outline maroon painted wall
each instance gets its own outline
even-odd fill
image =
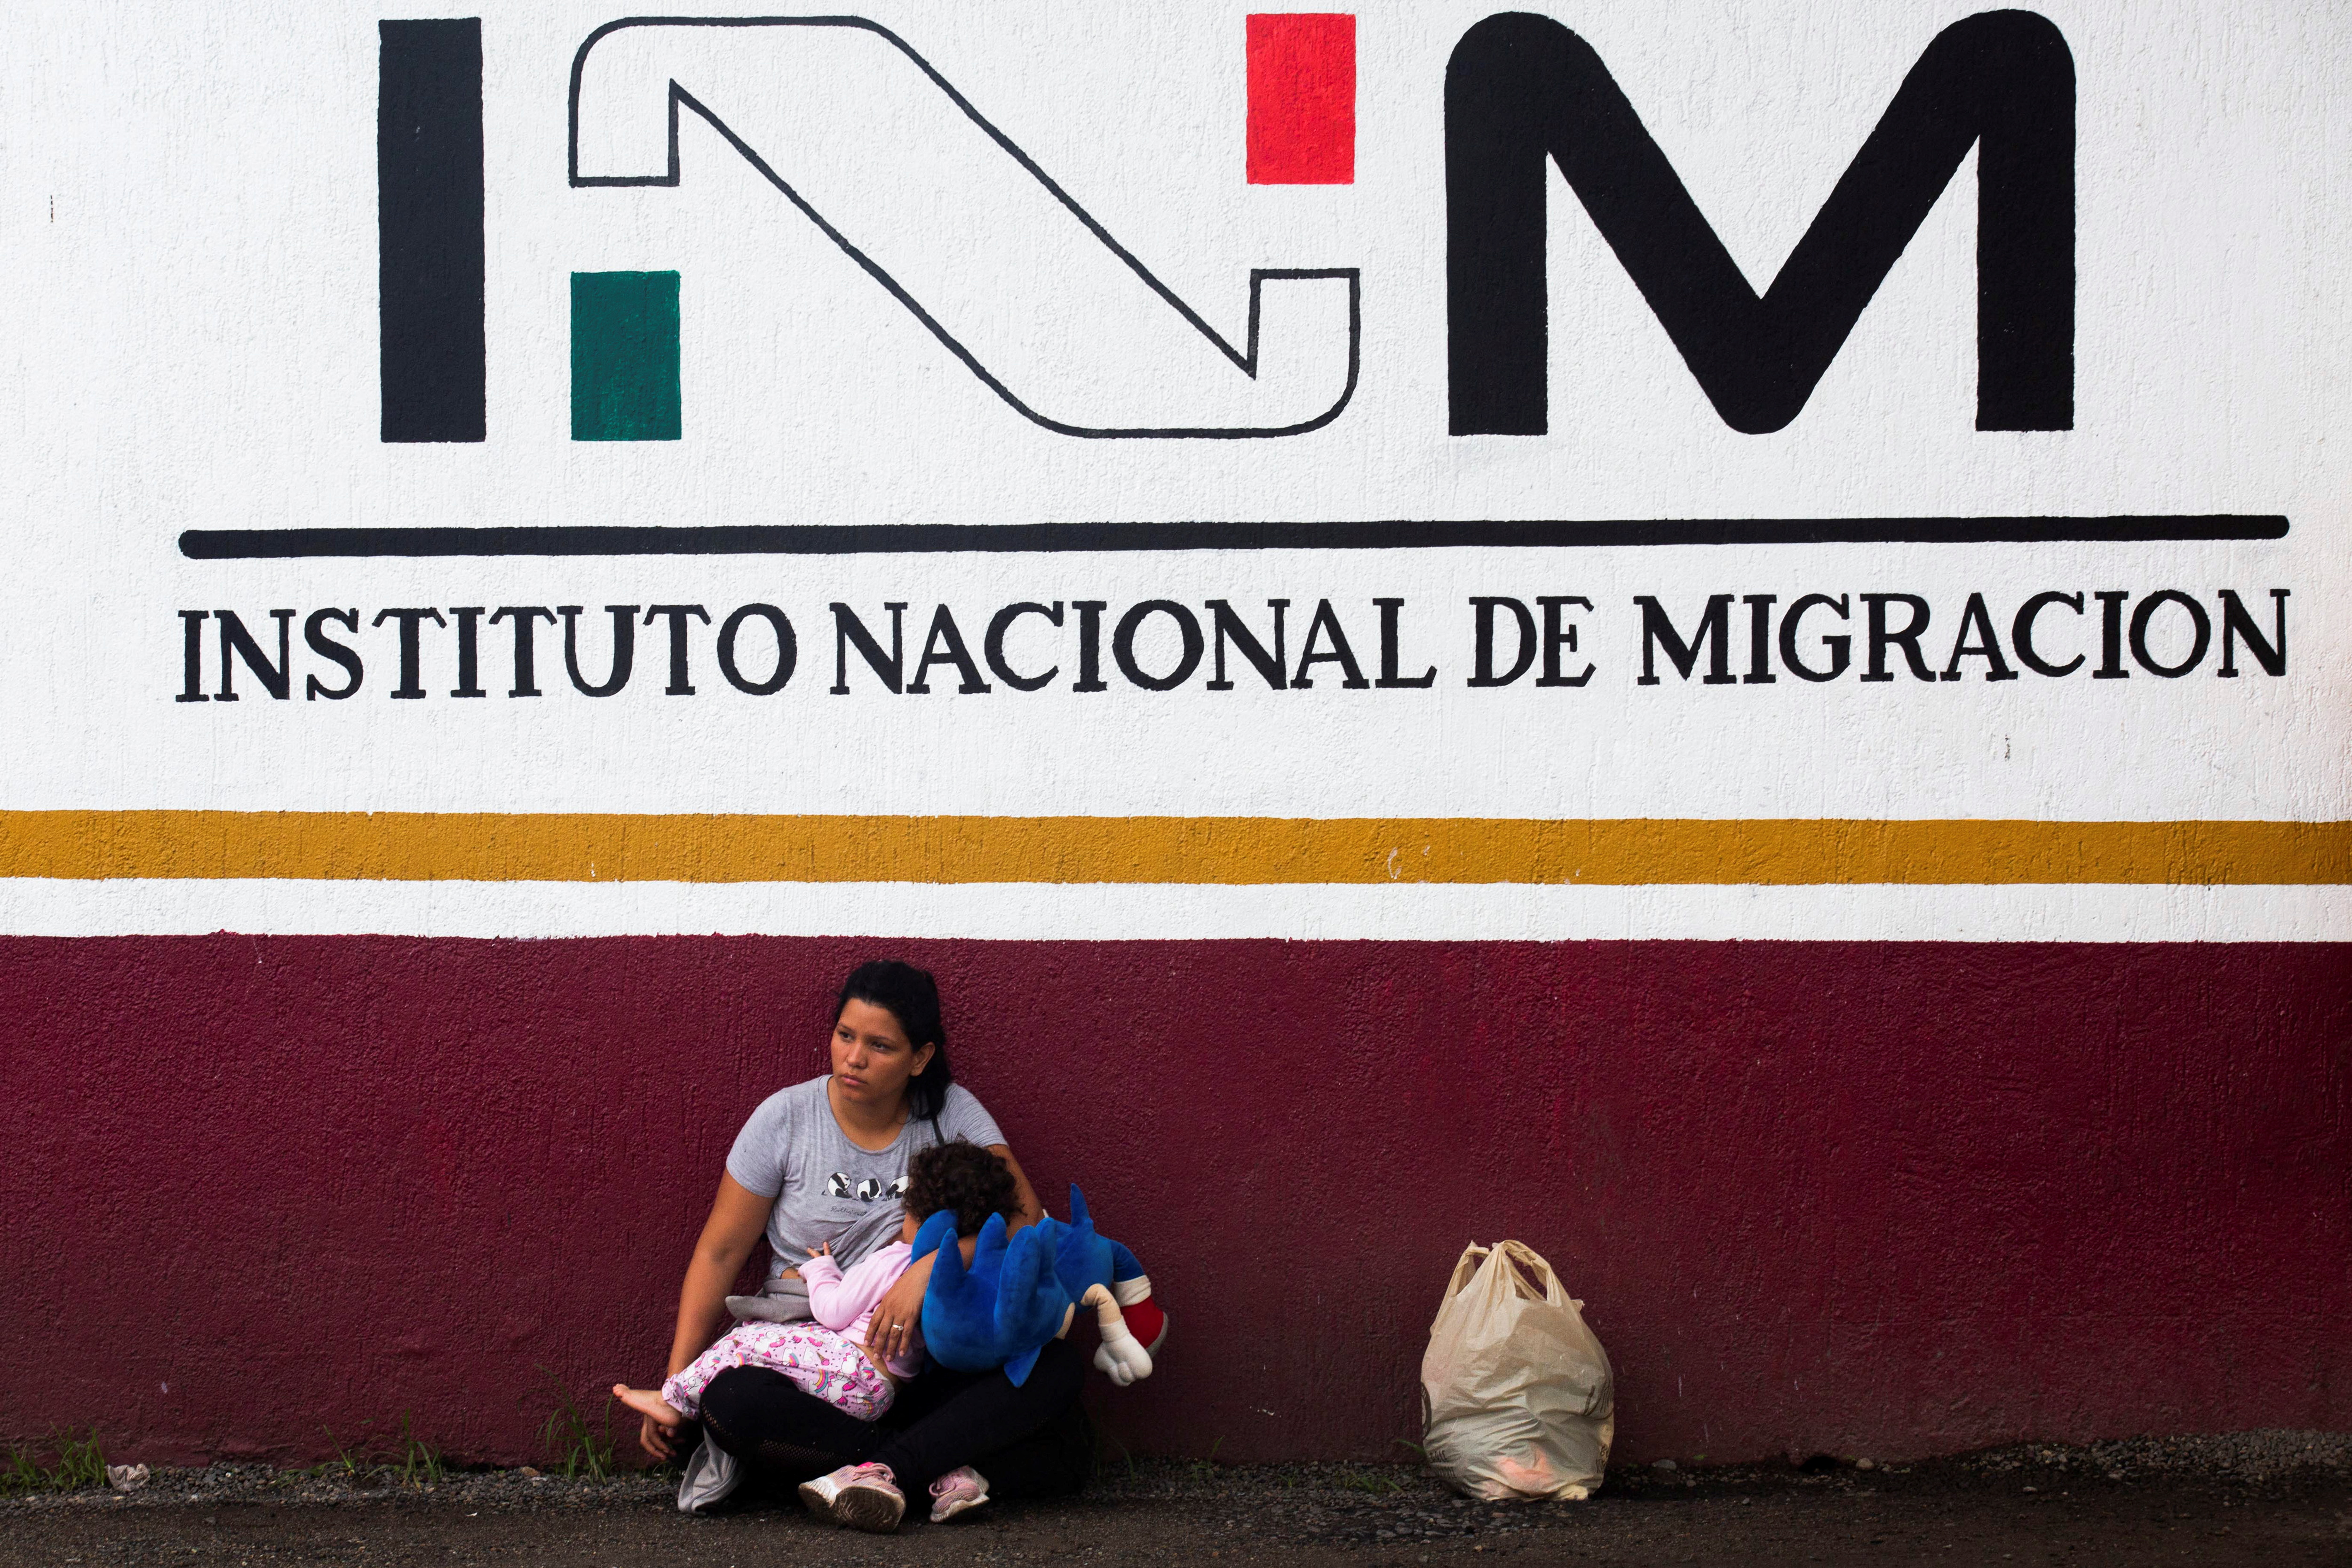
[[[526,1458],[551,1394],[658,1376],[679,1274],[736,1125],[765,1092],[819,1070],[826,990],[856,958],[896,949],[940,973],[959,1071],[995,1113],[1051,1203],[1078,1176],[1102,1225],[1144,1258],[1175,1321],[1160,1375],[1097,1406],[1133,1451],[1394,1458],[1415,1430],[1417,1364],[1443,1279],[1464,1241],[1518,1236],[1560,1268],[1617,1363],[1622,1458],[1921,1452],[2030,1437],[2352,1424],[2352,951],[2342,946],[858,942],[757,938],[509,941],[219,937],[0,941],[6,1081],[0,1167],[0,1438],[95,1423],[123,1456],[310,1458],[402,1417],[464,1458]]]

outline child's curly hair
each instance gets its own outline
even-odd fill
[[[913,1155],[908,1164],[908,1184],[903,1201],[907,1211],[919,1222],[937,1211],[949,1210],[956,1214],[958,1235],[976,1234],[992,1213],[1012,1218],[1018,1211],[1018,1188],[1011,1171],[998,1155],[984,1147],[959,1138],[929,1147]]]

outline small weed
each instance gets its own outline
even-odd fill
[[[95,1427],[80,1437],[66,1433],[53,1435],[50,1443],[58,1456],[56,1464],[45,1468],[36,1460],[33,1450],[22,1446],[11,1446],[5,1463],[0,1465],[0,1497],[26,1495],[42,1491],[63,1491],[106,1484],[106,1459]]]
[[[83,1439],[61,1439],[59,1446],[59,1462],[52,1472],[52,1486],[61,1490],[107,1484],[107,1462],[94,1427]]]
[[[1129,1478],[1131,1481],[1138,1477],[1139,1470],[1134,1456],[1123,1442],[1113,1433],[1105,1431],[1101,1434],[1105,1439],[1118,1449],[1119,1454],[1126,1466]]]
[[[353,1488],[361,1487],[381,1468],[377,1458],[364,1445],[364,1440],[348,1444],[338,1438],[331,1428],[321,1428],[335,1457],[312,1467],[310,1473],[321,1479],[338,1479]],[[362,1421],[362,1431],[373,1423]]]
[[[436,1447],[414,1434],[410,1415],[404,1412],[401,1423],[400,1478],[402,1484],[418,1490],[437,1484],[446,1478],[446,1468],[441,1453]]]
[[[601,1427],[593,1429],[572,1396],[542,1369],[555,1395],[558,1405],[542,1425],[541,1440],[553,1457],[552,1467],[568,1479],[584,1478],[600,1482],[610,1478],[614,1470],[614,1446],[612,1428],[614,1399],[607,1394],[601,1413]]]
[[[1213,1442],[1209,1454],[1202,1459],[1194,1461],[1189,1468],[1189,1475],[1194,1482],[1204,1482],[1214,1478],[1218,1471],[1217,1456],[1223,1441],[1222,1436]]]
[[[46,1490],[46,1475],[36,1463],[30,1451],[21,1447],[11,1447],[5,1469],[0,1468],[0,1496],[14,1497]]]
[[[1342,1488],[1364,1492],[1373,1496],[1388,1496],[1406,1490],[1405,1480],[1375,1469],[1363,1469],[1349,1471],[1338,1478],[1338,1484]]]

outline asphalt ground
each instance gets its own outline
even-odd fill
[[[599,1482],[511,1471],[451,1472],[419,1485],[395,1472],[276,1472],[253,1466],[162,1472],[128,1498],[92,1490],[0,1502],[0,1564],[173,1564],[276,1568],[297,1564],[595,1564],[740,1568],[774,1563],[1186,1564],[1308,1568],[1326,1563],[1757,1564],[2116,1564],[2352,1565],[2352,1437],[2266,1433],[2061,1448],[2016,1448],[1899,1466],[1818,1458],[1805,1465],[1614,1471],[1597,1498],[1575,1504],[1482,1505],[1455,1498],[1423,1472],[1405,1468],[1108,1462],[1087,1496],[1049,1503],[992,1504],[945,1527],[916,1522],[891,1538],[841,1531],[807,1517],[790,1496],[755,1497],[718,1518],[677,1515],[661,1475],[631,1474]]]

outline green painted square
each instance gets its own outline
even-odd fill
[[[572,436],[576,441],[648,441],[681,439],[679,273],[627,271],[572,274]]]

